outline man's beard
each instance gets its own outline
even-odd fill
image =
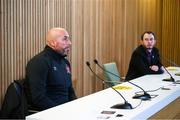
[[[65,48],[61,50],[63,51],[60,51],[60,54],[66,56],[69,54],[70,48],[68,47]]]
[[[152,49],[154,47],[151,45],[147,45],[146,49]]]
[[[148,50],[152,50],[152,48],[145,48]]]

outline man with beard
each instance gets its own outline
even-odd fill
[[[164,72],[160,59],[159,53],[157,48],[155,47],[156,41],[155,35],[154,33],[150,31],[147,31],[143,33],[141,37],[141,45],[136,48],[131,57],[131,58],[128,71],[126,76],[126,80],[129,80],[134,79],[141,76],[148,74],[160,74]]]
[[[25,87],[25,91],[27,95],[27,100],[30,105],[37,110],[43,110],[62,104],[72,100],[76,99],[76,96],[74,90],[72,86],[71,73],[71,69],[69,61],[66,58],[70,49],[71,45],[71,41],[70,41],[68,32],[63,28],[53,28],[48,31],[46,39],[46,45],[43,51],[37,55],[32,58],[28,63],[26,69],[26,77],[24,85]]]

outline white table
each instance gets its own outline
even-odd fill
[[[157,89],[161,87],[170,88],[170,90],[164,90],[160,89],[154,92],[149,92],[149,94],[154,95],[158,95],[158,96],[152,99],[147,101],[143,101],[142,102],[137,108],[128,110],[124,109],[115,109],[109,108],[113,105],[124,102],[123,100],[113,89],[109,88],[93,94],[80,98],[71,102],[66,103],[49,109],[43,111],[26,117],[27,120],[103,120],[136,119],[147,119],[169,104],[173,101],[178,98],[180,98],[180,84],[174,84],[171,82],[165,82],[161,79],[166,78],[170,76],[166,73],[159,75],[146,75],[142,77],[130,81],[142,87],[147,91],[148,90],[153,90]],[[133,89],[125,90],[119,90],[119,91],[133,107],[137,106],[141,101],[142,100],[136,99],[132,99],[136,92],[141,90],[127,82],[124,83],[119,85],[123,86],[127,86],[132,88]],[[175,79],[176,80],[180,80],[180,76],[177,76],[173,75],[177,72],[180,72],[180,68],[176,68],[178,69],[175,71],[169,71]],[[100,113],[104,110],[109,111],[115,111],[115,113],[113,114],[102,114]],[[117,114],[121,114],[124,116],[120,117],[116,117]]]

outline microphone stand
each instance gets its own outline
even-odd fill
[[[150,93],[149,95],[142,87],[141,87],[129,81],[126,81],[129,83],[141,89],[144,93],[145,94],[137,94],[134,96],[132,97],[135,99],[147,100],[151,99]],[[111,72],[106,70],[100,65],[96,59],[94,59],[94,63],[98,65],[102,70],[111,74],[121,79],[119,76]]]
[[[175,80],[166,68],[163,66],[163,67],[170,76],[170,78],[166,78],[162,80],[165,81],[175,82]]]
[[[180,67],[180,66],[173,61],[172,61],[165,57],[161,57],[161,58],[171,64],[176,67]],[[163,81],[173,81],[174,78],[172,77],[164,66],[163,64],[163,66],[164,68],[171,77],[166,79],[163,79]],[[180,72],[174,74],[177,76],[180,76]]]
[[[115,88],[111,87],[111,88],[123,98],[124,102],[124,105],[123,103],[117,104],[112,106],[111,108],[118,109],[133,109],[132,105],[129,103],[127,102],[129,101],[125,101],[127,100],[123,97],[124,96],[120,94]],[[108,82],[110,81],[107,81],[101,78],[94,72],[90,66],[90,63],[88,62],[86,62],[86,64],[92,73],[98,78],[103,81],[103,84],[106,84]]]

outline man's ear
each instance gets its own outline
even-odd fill
[[[56,46],[56,41],[54,40],[50,40],[49,39],[48,44],[51,48],[55,48]]]
[[[56,45],[56,41],[55,40],[51,40],[52,47],[55,47]]]
[[[154,40],[154,44],[156,44],[156,40]]]

